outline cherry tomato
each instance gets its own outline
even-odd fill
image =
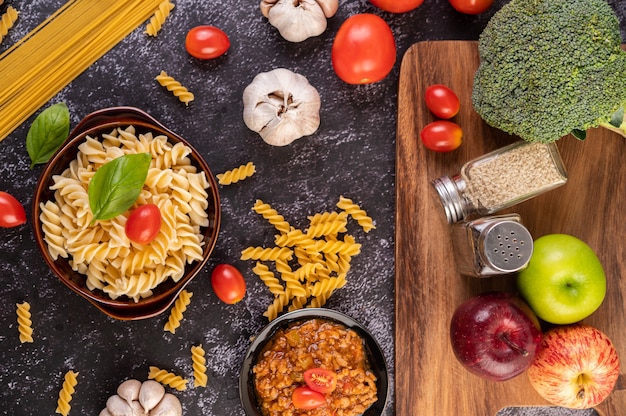
[[[246,290],[246,284],[242,275],[234,266],[226,264],[220,264],[214,268],[211,277],[211,281],[213,290],[219,299],[223,302],[229,304],[234,304],[240,301],[244,297]]]
[[[456,93],[446,86],[441,84],[435,84],[427,87],[425,94],[425,101],[427,106],[434,115],[440,118],[447,119],[454,117],[458,112],[460,108],[460,102]]]
[[[331,370],[320,368],[312,368],[304,371],[304,380],[308,387],[315,391],[322,393],[330,393],[335,390],[337,383],[337,376],[335,372]]]
[[[326,404],[325,396],[321,393],[313,390],[307,386],[301,386],[296,388],[293,392],[292,397],[292,401],[295,408],[306,410],[310,409],[314,409]]]
[[[422,141],[427,148],[434,151],[443,152],[451,151],[457,149],[461,144],[463,133],[461,127],[455,123],[444,120],[437,120],[426,125],[422,130],[420,134]]]
[[[125,229],[126,236],[132,241],[139,244],[147,244],[154,240],[160,231],[161,225],[161,214],[158,206],[154,204],[144,204],[132,211],[126,222]]]
[[[188,33],[186,37],[185,46],[188,53],[195,58],[206,60],[216,58],[224,54],[230,48],[230,42],[228,36],[220,29],[213,26],[204,25],[192,28]]]
[[[490,8],[495,0],[449,0],[450,4],[459,12],[467,14],[479,14],[484,12]]]
[[[404,13],[415,9],[420,6],[423,2],[423,0],[369,0],[372,4],[381,9],[393,13]]]
[[[331,52],[332,65],[337,75],[345,82],[351,84],[367,84],[377,82],[386,77],[392,69],[396,60],[396,47],[393,34],[389,26],[382,18],[373,14],[364,13],[354,15],[345,20],[339,29],[334,40]]]
[[[7,228],[14,227],[24,224],[26,221],[26,214],[24,208],[16,198],[5,192],[0,191],[0,227]]]

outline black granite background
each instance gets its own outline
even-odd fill
[[[257,198],[269,203],[296,226],[304,226],[308,215],[333,208],[340,195],[352,198],[373,216],[377,228],[368,234],[353,230],[363,252],[353,259],[348,285],[332,296],[326,306],[346,313],[366,325],[382,345],[391,374],[392,393],[386,415],[394,414],[393,385],[394,351],[394,205],[396,103],[400,60],[409,46],[418,41],[441,39],[476,39],[492,13],[506,1],[497,0],[493,9],[481,16],[459,15],[446,0],[428,0],[414,12],[397,15],[381,12],[365,0],[342,0],[324,35],[296,44],[286,42],[259,12],[259,2],[174,0],[176,7],[156,38],[148,38],[140,27],[52,99],[50,103],[65,101],[70,108],[73,126],[88,113],[108,106],[131,105],[145,110],[191,142],[201,153],[216,174],[253,160],[258,169],[255,176],[236,185],[220,188],[223,213],[219,240],[209,264],[187,288],[195,294],[176,335],[162,330],[168,313],[146,320],[129,322],[110,319],[60,283],[46,267],[34,243],[29,205],[42,165],[32,170],[25,147],[25,137],[34,115],[0,144],[0,188],[16,196],[26,207],[30,224],[0,231],[0,412],[10,415],[53,415],[63,376],[69,369],[79,372],[79,382],[71,403],[73,415],[97,415],[120,382],[128,378],[146,379],[149,365],[155,365],[192,379],[190,347],[201,343],[207,352],[209,387],[176,392],[187,415],[242,415],[237,388],[239,368],[250,339],[267,322],[262,314],[271,299],[269,293],[251,271],[252,263],[238,260],[243,247],[273,243],[273,228],[250,209]],[[256,74],[282,66],[305,76],[322,96],[321,125],[317,133],[285,147],[271,147],[244,125],[242,118],[242,92]],[[376,13],[388,22],[396,37],[398,57],[393,71],[383,82],[361,86],[346,85],[333,73],[329,52],[338,27],[348,16],[364,12]],[[217,25],[229,35],[232,45],[226,56],[204,63],[188,56],[183,46],[187,30],[201,24]],[[65,2],[58,0],[8,1],[0,7],[1,12],[11,3],[20,13],[17,23],[0,44],[2,53]],[[219,263],[230,263],[242,270],[248,285],[247,297],[232,307],[219,302],[210,288],[210,271]],[[31,302],[35,343],[19,344],[14,304],[24,301]],[[187,108],[153,79],[163,69],[195,93],[196,99]],[[591,414],[555,409],[506,409],[501,415],[568,415]],[[622,21],[622,34],[626,33],[626,3],[622,0],[610,0]]]

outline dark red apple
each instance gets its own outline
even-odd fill
[[[485,379],[496,381],[505,381],[522,373],[530,366],[542,340],[542,334],[538,320],[532,310],[520,298],[505,292],[488,292],[470,298],[457,307],[451,320],[450,333],[452,348],[457,359],[471,372]]]

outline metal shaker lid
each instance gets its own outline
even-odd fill
[[[529,261],[533,251],[533,240],[531,234],[521,223],[510,220],[497,221],[493,223],[482,232],[480,244],[485,263],[498,270],[504,273],[509,273],[518,271],[526,267]]]

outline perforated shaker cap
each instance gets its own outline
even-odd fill
[[[529,261],[533,251],[533,240],[529,231],[519,222],[509,220],[496,222],[482,232],[480,243],[485,262],[495,269],[505,273],[515,272],[525,268]]]

